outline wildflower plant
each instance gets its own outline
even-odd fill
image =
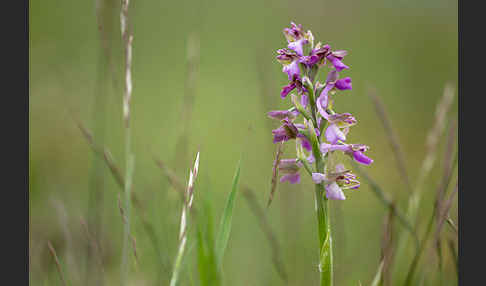
[[[291,23],[291,27],[283,30],[288,43],[287,48],[277,50],[277,60],[283,65],[283,72],[287,74],[289,83],[283,87],[280,94],[283,99],[290,97],[292,105],[289,109],[272,111],[268,112],[268,117],[281,121],[281,126],[272,131],[274,143],[285,142],[295,140],[297,158],[275,160],[274,165],[283,175],[279,182],[300,183],[300,171],[303,167],[311,177],[315,185],[315,204],[317,213],[320,250],[319,272],[321,273],[321,285],[332,285],[333,274],[332,242],[328,200],[346,200],[343,190],[359,188],[360,184],[355,175],[341,163],[336,162],[331,158],[335,152],[341,152],[361,164],[369,165],[374,161],[364,154],[370,148],[362,144],[353,144],[347,143],[347,136],[351,127],[357,123],[356,118],[349,113],[339,113],[335,111],[334,100],[338,92],[352,89],[352,81],[350,77],[340,78],[339,74],[350,68],[342,62],[347,53],[343,50],[332,50],[328,44],[314,43],[314,37],[310,31],[304,32],[301,25]],[[321,83],[317,77],[319,70],[328,68],[328,73],[325,82]]]

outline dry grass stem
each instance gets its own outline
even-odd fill
[[[276,236],[269,223],[263,208],[259,204],[256,198],[254,193],[248,186],[244,186],[242,191],[245,198],[251,210],[257,218],[260,226],[262,230],[266,236],[268,240],[272,250],[272,260],[277,271],[279,275],[284,281],[288,282],[288,276],[283,263],[281,256],[281,250]]]
[[[419,193],[421,190],[423,182],[431,170],[433,166],[436,159],[437,153],[437,148],[440,138],[444,131],[446,122],[445,118],[452,105],[453,100],[455,91],[453,86],[450,84],[446,84],[445,86],[443,95],[441,99],[436,108],[434,125],[428,134],[426,140],[426,150],[425,154],[427,154],[422,164],[421,168],[419,172],[419,176],[416,187],[415,192]]]
[[[435,241],[439,240],[440,233],[443,227],[445,221],[452,221],[450,220],[452,219],[448,218],[448,214],[454,200],[456,193],[457,195],[458,189],[458,185],[456,182],[456,185],[454,189],[447,200],[444,202],[442,207],[439,211],[438,216],[438,220],[436,230]],[[457,229],[453,223],[454,222],[450,223],[457,234]]]
[[[90,232],[87,225],[86,221],[81,217],[80,218],[80,224],[81,224],[87,239],[88,243],[94,250],[94,251],[97,255],[98,259],[98,263],[102,273],[105,274],[104,267],[102,251],[101,247],[97,241]]]
[[[188,155],[189,133],[192,121],[193,108],[197,93],[197,84],[199,67],[200,51],[200,42],[198,33],[192,33],[187,37],[186,54],[186,68],[184,86],[184,92],[183,101],[181,109],[181,131],[177,139],[176,147],[172,164],[174,171],[178,172],[180,169],[184,168],[184,164],[188,161]],[[184,194],[184,186],[182,189]]]
[[[118,205],[121,216],[124,224],[128,224],[128,221],[125,210],[124,210],[120,195],[119,193],[118,195]],[[129,238],[132,243],[132,248],[134,256],[136,260],[137,265],[138,263],[138,259],[136,247],[135,239],[130,233]]]
[[[99,146],[94,142],[93,137],[91,133],[81,122],[74,118],[78,127],[81,131],[84,137],[88,142],[90,146],[95,154],[103,156],[103,158],[110,171],[118,185],[124,190],[124,179],[122,174],[120,170],[116,164],[112,155],[110,151],[105,147]]]
[[[382,251],[383,270],[382,277],[383,285],[391,285],[391,279],[390,274],[391,264],[393,261],[393,228],[394,220],[393,222],[394,216],[393,211],[388,211],[388,215],[385,217],[382,238],[382,243],[381,247]],[[393,208],[395,208],[396,204],[392,203]]]
[[[59,261],[58,257],[55,250],[50,241],[48,241],[47,244],[50,252],[55,261],[56,267],[60,277],[62,284],[65,286],[67,285],[62,271],[61,265]]]
[[[173,170],[170,169],[163,161],[159,159],[154,156],[154,160],[158,167],[162,170],[164,174],[167,178],[170,184],[177,192],[181,197],[184,201],[185,197],[185,188],[182,183]]]
[[[449,131],[449,135],[447,139],[447,144],[444,156],[443,170],[444,170],[443,176],[439,188],[437,189],[436,200],[436,207],[440,214],[442,206],[444,199],[445,194],[450,181],[450,176],[451,178],[454,168],[454,149],[456,137],[456,122],[457,121],[453,120],[450,126]]]
[[[271,188],[269,198],[267,203],[267,207],[269,207],[273,199],[275,191],[276,191],[278,182],[277,183],[278,171],[278,167],[281,157],[283,153],[283,142],[281,142],[281,143],[277,145],[276,157],[274,163],[272,173],[271,184]]]
[[[383,125],[391,146],[394,154],[396,158],[397,166],[403,180],[409,192],[412,192],[412,188],[410,182],[409,176],[406,167],[403,150],[402,150],[397,136],[392,127],[390,118],[387,114],[383,103],[374,88],[368,90],[368,95],[374,104],[375,110]]]

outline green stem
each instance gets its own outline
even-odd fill
[[[415,256],[409,269],[405,283],[405,285],[412,285],[412,280],[414,276],[415,271],[422,254],[425,250],[432,228],[434,219],[434,214],[432,214],[429,221],[426,232],[423,238],[418,251],[417,251]]]
[[[125,218],[124,229],[123,241],[122,258],[122,278],[121,285],[126,285],[127,281],[128,273],[128,257],[130,236],[131,216],[131,191],[133,171],[133,157],[131,153],[131,135],[130,128],[127,124],[125,135],[125,148],[126,168],[124,189],[125,199],[124,214]]]
[[[330,221],[328,201],[325,195],[324,185],[322,184],[316,184],[315,193],[315,203],[318,225],[319,244],[320,254],[319,262],[320,282],[321,286],[333,286],[333,268],[332,245],[331,226]],[[316,159],[316,171],[320,173],[324,173],[324,164],[320,153],[318,153],[313,155]]]
[[[176,259],[174,265],[174,269],[170,282],[170,286],[176,286],[178,281],[179,275],[181,268],[182,263],[182,259],[184,255],[186,246],[187,238],[186,236],[183,236],[178,251]]]
[[[320,286],[329,286],[333,285],[333,268],[332,245],[331,228],[330,223],[328,201],[325,197],[323,184],[317,184],[315,191],[316,208],[318,224],[320,257],[319,265],[320,277]]]

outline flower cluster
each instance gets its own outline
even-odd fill
[[[303,166],[311,174],[313,181],[317,184],[324,184],[327,198],[335,200],[344,200],[345,196],[342,190],[358,188],[360,184],[354,175],[341,164],[331,165],[326,163],[320,171],[318,164],[324,161],[334,152],[341,152],[349,156],[359,163],[366,165],[370,164],[374,161],[364,154],[370,147],[360,144],[346,144],[346,138],[351,126],[355,125],[358,121],[349,113],[338,113],[333,110],[334,96],[338,91],[352,90],[352,82],[350,77],[339,78],[339,72],[350,68],[342,62],[347,53],[343,50],[332,50],[330,46],[319,43],[314,45],[314,37],[310,31],[304,32],[301,25],[291,24],[291,28],[285,28],[283,32],[288,42],[287,48],[277,50],[277,60],[283,65],[283,72],[287,74],[289,83],[282,88],[280,95],[284,99],[290,94],[293,106],[287,110],[268,111],[268,117],[281,121],[281,126],[272,131],[274,143],[285,142],[295,139],[297,148],[297,159],[280,159],[277,167],[284,175],[280,178],[281,182],[288,181],[293,184],[301,182],[299,171]],[[315,79],[319,70],[327,67],[330,68],[324,84]],[[316,171],[312,171],[311,164],[316,164]],[[296,123],[299,118],[303,118],[303,123]]]

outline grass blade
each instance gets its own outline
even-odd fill
[[[66,286],[67,285],[62,271],[61,265],[55,250],[50,241],[47,242],[47,243],[49,251],[54,259],[55,261],[56,267],[58,271],[62,284],[62,285]]]
[[[373,280],[371,283],[371,286],[378,286],[382,285],[382,278],[384,262],[383,259],[380,264]]]
[[[233,180],[231,193],[229,195],[226,203],[218,233],[216,243],[216,259],[218,267],[220,267],[222,263],[222,259],[230,236],[232,219],[233,211],[236,195],[237,189],[240,173],[241,159],[238,163],[236,171]]]
[[[189,179],[187,187],[185,194],[185,200],[183,204],[180,223],[179,240],[179,245],[174,265],[173,270],[172,276],[170,282],[170,286],[174,286],[177,285],[179,277],[183,264],[182,264],[185,252],[186,252],[186,247],[188,236],[188,218],[189,212],[192,208],[193,201],[194,197],[194,185],[198,174],[199,162],[199,152],[198,152],[195,160],[194,167],[189,173]]]
[[[394,238],[393,234],[394,224],[394,216],[393,211],[389,210],[384,222],[384,227],[382,237],[382,264],[383,262],[382,271],[382,284],[386,286],[391,285],[390,280],[391,282],[390,272],[391,266],[393,262],[394,250],[393,243],[394,245]],[[394,203],[393,202],[393,210],[397,204]]]
[[[210,192],[205,190],[205,195],[202,201],[202,210],[201,215],[198,215],[197,231],[196,235],[197,241],[197,260],[200,284],[202,286],[213,286],[221,285],[221,278],[219,270],[216,263],[215,244],[213,233],[213,229]]]

